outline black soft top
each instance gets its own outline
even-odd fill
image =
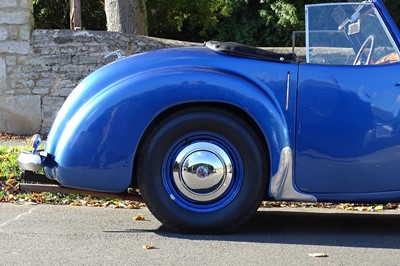
[[[286,54],[277,53],[254,47],[234,42],[227,42],[209,41],[204,44],[209,48],[216,51],[234,56],[236,56],[254,59],[270,61],[291,62],[296,60],[296,56],[292,53]]]

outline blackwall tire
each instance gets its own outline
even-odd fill
[[[140,148],[137,169],[138,184],[143,198],[146,204],[155,217],[163,223],[166,227],[175,231],[187,233],[222,233],[232,230],[245,222],[254,214],[267,191],[268,171],[268,164],[266,152],[256,133],[248,123],[238,116],[232,113],[214,108],[194,108],[171,114],[164,118],[146,134],[145,139]]]

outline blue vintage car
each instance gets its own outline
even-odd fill
[[[64,188],[73,188],[101,192],[121,193],[137,187],[149,209],[168,228],[183,232],[224,232],[240,225],[251,217],[263,199],[315,202],[383,202],[400,200],[400,72],[399,56],[400,33],[381,0],[306,5],[305,61],[297,60],[295,54],[279,54],[235,43],[208,42],[202,47],[167,49],[132,56],[118,60],[96,71],[81,82],[71,94],[59,112],[48,137],[45,150],[21,154],[19,161],[22,168],[29,171],[37,171],[43,165],[46,177]]]

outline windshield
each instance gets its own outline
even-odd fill
[[[363,65],[389,63],[397,62],[399,58],[399,51],[395,44],[379,14],[372,3],[337,3],[333,4],[328,4],[306,5],[306,57],[307,63],[326,64],[353,65]]]

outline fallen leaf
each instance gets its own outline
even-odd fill
[[[137,204],[129,204],[125,207],[128,209],[138,209],[139,208]]]
[[[312,257],[318,257],[319,258],[324,257],[328,257],[328,255],[324,253],[309,253],[308,255]]]
[[[362,211],[366,211],[369,209],[366,207],[361,207],[363,206],[359,207],[354,207],[355,210]]]
[[[70,202],[69,206],[82,206],[81,202],[77,201],[75,201],[71,203]]]
[[[137,220],[145,220],[145,217],[141,215],[136,215],[134,219]]]
[[[8,179],[6,182],[7,185],[16,185],[18,182],[14,179]]]
[[[144,245],[143,248],[144,249],[148,250],[151,249],[159,249],[155,246],[151,245]]]

